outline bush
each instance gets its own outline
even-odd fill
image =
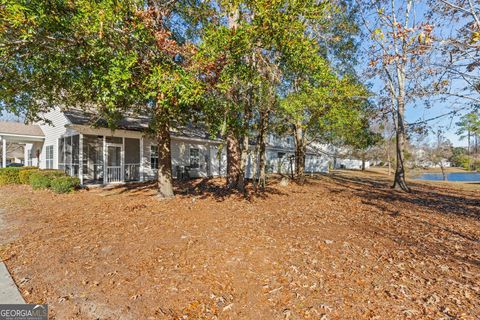
[[[480,160],[476,160],[476,159],[472,161],[471,165],[471,169],[475,171],[480,171]]]
[[[22,168],[19,172],[19,182],[22,184],[30,184],[30,178],[32,174],[39,171],[39,169],[38,168],[28,169]]]
[[[52,181],[56,178],[61,177],[65,177],[65,173],[63,171],[57,170],[38,170],[38,171],[31,174],[30,177],[30,185],[31,185],[33,189],[46,189],[51,187]]]
[[[21,171],[26,170],[31,170],[36,169],[34,170],[39,170],[39,168],[35,166],[25,166],[23,167],[19,167],[19,168]]]
[[[51,189],[56,193],[68,193],[73,191],[80,186],[80,179],[76,177],[64,176],[62,177],[58,177],[54,178],[51,182]]]
[[[462,154],[457,157],[456,156],[453,160],[454,165],[462,167],[467,170],[471,170],[471,166],[473,161],[473,158],[467,155]]]
[[[17,167],[9,167],[5,168],[1,168],[0,171],[0,185],[19,184],[20,184],[19,171],[20,173],[21,168]]]

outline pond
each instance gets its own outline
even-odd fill
[[[448,173],[447,175],[447,179],[448,181],[457,182],[480,182],[480,173],[476,172],[455,172],[453,173]],[[425,173],[413,178],[416,180],[441,181],[442,181],[443,177],[442,173]]]

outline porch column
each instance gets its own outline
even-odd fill
[[[125,137],[122,137],[122,141],[121,158],[121,181],[124,182],[125,182]]]
[[[6,145],[6,141],[5,137],[1,137],[2,139],[2,167],[5,168],[6,168],[6,153],[7,149],[6,151],[7,146]]]
[[[24,146],[24,166],[28,166],[28,145],[27,142]]]
[[[104,169],[103,176],[103,184],[106,184],[107,182],[107,158],[106,141],[106,136],[103,136],[103,165]]]
[[[79,137],[79,176],[80,184],[83,185],[83,134],[80,134]]]
[[[140,140],[140,164],[139,171],[140,177],[139,177],[141,182],[145,181],[144,180],[144,158],[143,160],[144,153],[144,149],[143,151],[144,145],[144,140],[143,135]]]
[[[212,147],[210,143],[207,143],[206,146],[206,159],[207,161],[206,165],[207,177],[209,178],[213,176],[212,174],[211,165],[211,158],[210,160],[211,155],[211,151]]]

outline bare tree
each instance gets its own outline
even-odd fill
[[[393,188],[400,188],[405,191],[409,192],[405,177],[405,165],[406,129],[405,112],[408,105],[418,99],[430,95],[429,89],[435,72],[429,62],[432,37],[433,25],[425,21],[419,20],[415,12],[414,0],[409,0],[398,3],[394,0],[370,0],[367,4],[363,4],[362,18],[365,28],[370,39],[369,55],[371,59],[369,66],[373,75],[383,81],[386,94],[391,103],[392,116],[395,124],[396,142],[396,167]]]
[[[460,98],[463,104],[466,101],[475,104],[480,103],[480,74],[477,72],[480,65],[480,6],[477,1],[469,0],[429,0],[430,8],[428,15],[437,21],[438,27],[443,31],[439,37],[438,48],[441,54],[436,64],[443,72],[442,76],[437,85],[447,97],[453,97]]]
[[[443,176],[443,180],[447,180],[447,175],[445,170],[448,160],[452,155],[452,145],[450,141],[445,138],[443,131],[439,129],[436,134],[436,141],[426,148],[426,157],[434,166],[438,166],[441,170]]]

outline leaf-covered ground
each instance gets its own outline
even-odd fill
[[[344,172],[312,179],[302,186],[291,183],[285,188],[273,183],[265,193],[248,197],[225,194],[212,182],[198,181],[178,187],[179,196],[172,200],[158,201],[151,186],[123,189],[83,191],[67,195],[55,195],[47,191],[33,192],[27,187],[0,188],[0,207],[6,210],[1,216],[0,252],[26,300],[33,303],[48,303],[53,319],[216,319],[478,319],[480,315],[480,192],[415,184],[413,194],[392,191],[382,178]]]

